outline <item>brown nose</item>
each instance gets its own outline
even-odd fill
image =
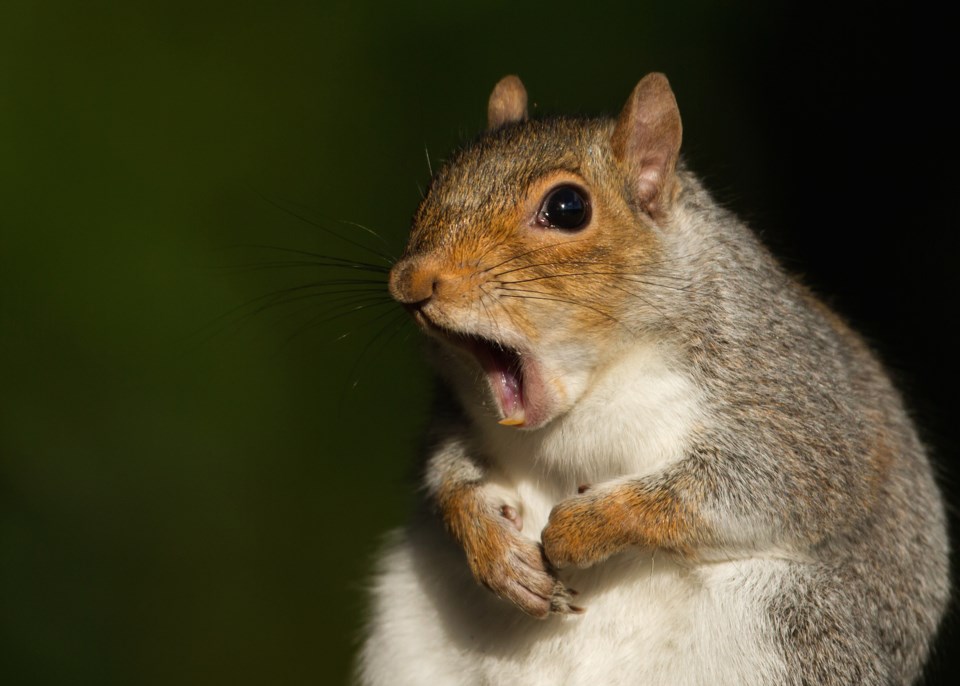
[[[389,281],[389,290],[392,297],[400,303],[411,308],[419,308],[426,304],[433,296],[440,280],[438,268],[428,259],[416,257],[411,257],[399,261],[391,270]]]

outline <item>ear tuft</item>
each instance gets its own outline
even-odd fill
[[[663,215],[670,201],[675,180],[674,174],[682,137],[682,128],[678,106],[667,79],[662,73],[650,73],[637,84],[619,116],[611,141],[614,155],[627,171],[632,183],[636,198],[647,213],[655,217]]]
[[[509,75],[504,77],[497,83],[492,92],[488,104],[488,130],[493,130],[507,124],[527,119],[527,92],[520,79],[514,75]]]

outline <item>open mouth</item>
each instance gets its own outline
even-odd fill
[[[472,354],[484,372],[499,407],[501,417],[499,424],[511,426],[523,426],[526,422],[524,387],[524,369],[522,353],[492,340],[477,336],[457,333],[441,329],[444,338],[458,347]]]

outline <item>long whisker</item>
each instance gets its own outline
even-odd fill
[[[376,350],[383,350],[403,327],[404,322],[410,321],[406,312],[393,312],[394,316],[382,327],[378,333],[369,339],[352,365],[346,377],[354,379],[350,386],[351,390],[356,389],[360,381],[359,375],[355,376],[360,364],[376,343],[387,331],[391,332]],[[389,311],[378,316],[374,321],[378,321],[391,313]],[[344,405],[345,388],[340,401],[340,407]]]
[[[488,255],[494,250],[502,244],[502,242],[493,242],[483,253],[474,260],[475,263],[478,267],[486,257]],[[483,269],[480,273],[488,273],[494,267]]]
[[[482,308],[486,317],[494,326],[497,329],[498,339],[502,337],[500,323],[491,313],[484,299],[492,297],[481,286],[480,289],[479,297],[477,301]],[[504,310],[510,317],[511,321],[514,321],[508,310]]]
[[[360,279],[356,280],[343,279],[334,281],[307,284],[279,289],[254,297],[222,313],[196,331],[194,335],[198,336],[203,340],[207,340],[224,332],[231,325],[228,323],[218,326],[235,315],[240,315],[241,319],[237,323],[241,323],[272,307],[279,306],[300,298],[289,299],[287,296],[331,285],[357,286],[357,288],[334,291],[309,293],[306,297],[314,297],[336,295],[345,293],[368,294],[381,293],[384,299],[389,297],[381,287],[375,288],[365,280]],[[241,315],[245,310],[249,311]]]
[[[310,293],[286,298],[282,300],[267,304],[251,314],[256,314],[271,308],[289,305],[300,301],[322,299],[324,304],[349,304],[364,303],[393,302],[379,294],[368,291],[340,291],[331,293]],[[339,297],[330,298],[329,296],[340,294]]]
[[[331,310],[327,310],[320,315],[310,319],[295,332],[284,341],[284,345],[288,345],[294,340],[308,331],[321,325],[356,313],[362,310],[385,305],[395,305],[395,302],[391,300],[384,300],[374,302],[364,303],[353,305],[342,311],[330,314]]]
[[[612,321],[626,329],[631,334],[635,333],[631,328],[615,317],[595,307],[576,301],[563,298],[551,297],[547,297],[540,295],[502,293],[498,297],[508,297],[524,299],[550,301],[563,303],[585,308],[590,310]],[[521,289],[516,289],[521,293],[542,293],[539,291],[524,291]],[[500,289],[507,291],[514,289]]]
[[[481,273],[487,273],[513,261],[542,250],[559,247],[561,244],[548,244],[550,245],[539,246],[512,256],[501,262],[484,269]],[[562,245],[567,245],[582,241],[582,239],[572,241],[568,241]],[[513,270],[509,270],[495,275],[498,276]]]
[[[564,260],[560,261],[532,263],[497,273],[494,277],[499,278],[507,274],[530,269],[548,267],[610,267],[614,266],[607,262],[576,260]],[[680,276],[673,276],[666,273],[652,271],[659,264],[654,262],[652,263],[642,264],[637,266],[638,269],[645,269],[645,271],[639,272],[624,272],[633,275],[648,275],[671,280],[688,280]]]
[[[360,323],[356,328],[342,333],[333,340],[337,341],[341,341],[356,333],[357,329],[369,326],[389,315],[393,314],[395,315],[390,321],[394,321],[398,319],[407,317],[407,313],[400,309],[396,311],[388,310],[375,316],[373,319]],[[381,335],[382,331],[373,336],[374,340]],[[370,346],[369,341],[364,350]]]
[[[670,319],[670,318],[665,311],[647,298],[633,291],[613,284],[608,285],[614,289],[623,292],[640,301],[646,305],[654,309],[664,317],[664,319]]]
[[[390,298],[378,282],[369,282],[365,280],[354,280],[344,279],[331,281],[318,282],[283,288],[252,298],[224,313],[218,319],[225,317],[265,300],[271,302],[278,300],[287,295],[312,289],[318,289],[330,286],[359,286],[356,288],[323,293],[318,293],[314,295],[335,295],[345,293],[381,293],[384,298]],[[254,313],[261,311],[257,309]],[[374,289],[374,285],[379,286]]]
[[[663,261],[653,261],[632,265],[635,269],[643,271],[623,271],[620,266],[613,263],[594,260],[576,260],[570,261],[536,264],[530,266],[567,266],[586,267],[609,268],[615,273],[620,273],[637,276],[651,276],[664,279],[678,281],[689,281],[689,276],[677,273],[671,273],[662,269]]]
[[[302,301],[313,301],[309,306],[283,312],[279,317],[290,320],[307,311],[317,311],[317,298],[322,298],[323,308],[318,316],[358,306],[370,306],[389,303],[390,301],[377,295],[364,295],[345,292],[346,294],[333,298],[324,293],[309,293],[297,296],[288,297],[277,301],[268,303],[245,315],[235,325],[237,331],[253,319],[256,315],[271,309],[285,308]]]
[[[490,313],[489,309],[483,299],[489,299],[495,301],[496,297],[488,292],[484,289],[484,284],[480,284],[480,300],[483,305],[488,317],[492,321],[497,321]],[[513,314],[509,309],[505,308],[502,310],[517,330],[522,330]]]
[[[287,248],[263,244],[239,244],[231,247],[242,248],[250,248],[270,250],[306,256],[319,260],[312,263],[321,266],[339,267],[347,269],[359,269],[379,273],[388,274],[391,268],[387,266],[353,260],[304,250]]]
[[[361,304],[365,305],[392,302],[385,294],[369,289],[344,289],[336,291],[309,291],[315,284],[279,290],[253,299],[221,315],[195,333],[202,343],[224,334],[229,330],[237,333],[254,320],[257,315],[266,311],[287,307],[299,301],[322,299],[324,304],[331,305],[325,312],[331,312],[336,309]],[[293,317],[304,311],[316,309],[316,301],[311,306],[292,311],[283,312],[282,317],[287,318]],[[257,302],[261,303],[252,310],[241,312]],[[227,320],[235,314],[235,319]]]
[[[379,240],[389,252],[391,247],[387,240],[379,233],[368,227],[359,223],[348,220],[341,220],[339,222],[346,225],[355,227],[360,229]],[[390,253],[386,253],[392,265],[398,259]]]
[[[559,261],[538,263],[523,266],[501,272],[495,275],[497,277],[517,271],[539,267],[576,265],[581,266],[607,266],[609,263],[587,260],[557,260]],[[638,268],[649,269],[679,261],[698,257],[719,246],[711,244],[695,252],[663,259],[650,261],[640,264]],[[538,250],[550,247],[555,247],[555,245],[543,246],[514,256],[505,261],[486,270],[494,269],[512,260],[525,256]],[[682,277],[660,273],[659,278],[686,280]],[[718,240],[718,245],[724,245],[729,241]],[[568,241],[572,243],[576,241]]]
[[[430,157],[429,151],[427,146],[425,146],[424,149],[426,160],[427,165],[430,176],[432,178],[434,174]]]
[[[393,264],[396,260],[389,256],[381,252],[343,235],[310,219],[302,214],[269,197],[255,190],[254,191],[260,198],[274,207],[313,227],[318,229],[344,242],[374,255],[385,261],[389,265]]]
[[[639,274],[628,272],[613,272],[591,271],[588,272],[575,272],[556,274],[552,274],[522,279],[504,280],[500,280],[499,283],[506,284],[513,284],[526,283],[559,278],[591,276],[611,276],[619,278],[620,280],[673,290],[682,291],[687,291],[692,287],[692,283],[685,286],[675,286],[659,283],[645,279],[631,278]],[[658,278],[655,274],[653,278]]]
[[[339,269],[344,270],[367,271],[377,274],[386,274],[387,271],[373,270],[363,265],[355,264],[345,264],[329,262],[320,262],[316,260],[274,260],[266,261],[232,264],[217,268],[226,270],[242,272],[274,269],[295,268]],[[380,282],[386,283],[386,279],[381,277]]]

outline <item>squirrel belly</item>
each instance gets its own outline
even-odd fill
[[[516,76],[502,79],[490,97],[487,132],[455,154],[435,177],[414,218],[407,250],[391,272],[390,291],[424,330],[443,385],[433,413],[422,473],[422,504],[406,528],[394,534],[380,557],[356,678],[365,686],[381,684],[912,684],[920,675],[949,596],[948,551],[943,503],[929,460],[897,392],[869,347],[803,285],[786,273],[748,228],[716,203],[679,158],[681,127],[676,101],[664,76],[652,73],[639,82],[617,119],[526,119],[526,93]]]
[[[360,662],[359,683],[381,686],[411,686],[423,684],[523,684],[527,686],[553,686],[557,684],[601,684],[619,686],[649,683],[691,686],[706,684],[787,684],[785,665],[764,611],[794,572],[794,562],[751,559],[691,567],[680,566],[666,554],[632,551],[610,559],[601,567],[572,571],[568,576],[588,610],[579,616],[541,621],[522,614],[476,584],[444,532],[426,525],[393,534],[373,588],[372,618]]]

